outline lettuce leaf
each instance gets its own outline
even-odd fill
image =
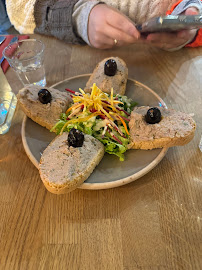
[[[113,133],[115,136],[122,144],[119,143],[112,138],[108,132],[105,132],[104,139],[102,136],[104,129],[104,121],[98,117],[93,117],[85,122],[78,122],[73,124],[71,123],[64,128],[64,132],[69,132],[73,128],[77,129],[81,131],[86,134],[93,136],[103,143],[105,148],[105,151],[110,154],[113,154],[119,157],[120,161],[124,161],[124,154],[127,150],[127,146],[129,143],[129,137],[122,123],[118,123],[117,120],[114,121],[121,131],[124,134],[125,138],[120,135],[116,130],[113,130]],[[128,118],[128,114],[130,114],[134,107],[138,104],[131,99],[126,96],[117,95],[117,99],[124,103],[117,105],[124,111],[120,111],[120,114],[124,117]],[[56,131],[56,134],[60,134],[63,127],[67,121],[67,118],[70,112],[68,114],[62,113],[59,120],[55,126],[50,131]],[[126,124],[128,128],[128,123],[126,123]]]
[[[106,152],[110,154],[113,154],[119,157],[120,161],[124,161],[124,153],[125,153],[127,149],[126,146],[124,146],[111,140],[110,138],[102,138],[104,139],[98,138],[104,145],[105,149],[105,153]]]

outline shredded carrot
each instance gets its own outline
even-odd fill
[[[118,111],[115,107],[105,103],[103,106],[108,107],[109,107],[117,113],[118,113]]]
[[[113,103],[119,104],[123,104],[123,102],[117,100],[113,100]]]
[[[80,88],[79,87],[79,91],[84,95],[87,94]]]
[[[83,105],[83,104],[80,103],[80,104],[77,105],[76,104],[72,105],[71,107],[66,110],[66,115],[68,112],[71,111],[72,109],[75,109]],[[75,105],[76,105],[76,106]]]
[[[100,106],[100,111],[102,111],[109,119],[113,120],[111,116]]]
[[[111,104],[113,107],[113,88],[111,88]]]
[[[61,130],[60,135],[64,131],[65,127],[66,127],[70,124],[73,124],[79,122],[83,122],[87,121],[91,118],[98,115],[102,115],[102,117],[106,118],[110,121],[112,125],[111,128],[116,128],[115,129],[120,135],[124,137],[124,135],[119,128],[115,125],[113,121],[118,118],[122,123],[127,134],[129,135],[128,129],[126,124],[124,120],[125,119],[120,116],[120,111],[122,111],[123,110],[116,106],[119,104],[123,104],[124,103],[118,100],[117,99],[117,95],[114,99],[113,92],[113,88],[111,88],[111,92],[110,95],[107,94],[97,87],[95,82],[91,88],[91,94],[85,92],[84,90],[80,89],[79,90],[81,94],[73,96],[72,98],[74,103],[71,107],[67,109],[66,114],[72,110],[74,110],[80,107],[81,107],[81,110],[73,116],[78,118],[72,118],[66,122]],[[90,114],[86,116],[83,116],[83,112],[84,113]],[[76,111],[74,111],[70,113],[74,113]],[[106,129],[105,127],[105,131],[106,133]]]
[[[122,118],[117,114],[118,117],[121,121],[124,127],[127,134],[130,135],[127,128],[126,124]]]

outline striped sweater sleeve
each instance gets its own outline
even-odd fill
[[[171,8],[171,9],[167,11],[166,15],[168,15],[172,14],[177,15],[177,13],[176,13],[179,8],[181,14],[181,12],[182,12],[190,6],[195,7],[199,9],[200,15],[202,12],[202,0],[197,0],[198,1],[192,0],[186,0],[186,2],[184,5],[183,1],[185,2],[184,0],[180,0],[174,4]],[[197,32],[197,33],[195,37],[193,41],[189,43],[184,47],[197,47],[202,46],[202,28],[200,28]],[[201,3],[199,2],[201,1]]]

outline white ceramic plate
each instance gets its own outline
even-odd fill
[[[146,150],[128,150],[125,154],[125,162],[120,162],[117,156],[106,154],[89,178],[79,187],[83,189],[106,189],[120,186],[131,182],[141,177],[150,171],[160,162],[167,152],[167,148],[162,149]],[[42,152],[56,135],[50,132],[45,128],[37,124],[25,116],[23,121],[22,130],[22,139],[25,150],[32,163],[38,168],[38,166]],[[146,86],[132,79],[128,79],[126,91],[127,96],[138,102],[138,105],[158,106],[167,107],[164,102],[156,93]],[[79,88],[84,88],[87,81],[90,75],[88,74],[69,78],[52,86],[64,92],[66,87],[77,92]]]

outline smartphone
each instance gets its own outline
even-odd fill
[[[143,23],[143,24],[136,25],[137,30],[141,32],[142,33],[147,34],[155,32],[174,32],[186,29],[197,29],[202,28],[202,15],[181,15],[177,16],[173,15],[166,15],[168,16],[164,16],[156,17]]]

